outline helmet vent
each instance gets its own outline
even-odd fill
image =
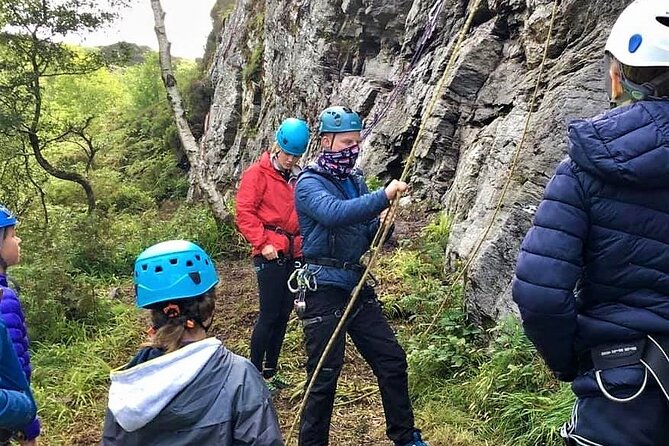
[[[209,262],[206,258],[205,260],[205,264],[208,265],[209,265]]]
[[[193,272],[189,273],[189,276],[193,282],[197,285],[199,285],[201,282],[201,277],[199,273],[200,272]]]
[[[148,264],[142,264],[141,267],[143,271],[147,271],[148,269]]]
[[[178,263],[178,259],[177,258],[173,258],[169,260],[170,264],[175,265]]]
[[[664,26],[669,27],[669,17],[667,16],[661,16],[656,18],[658,22]]]
[[[158,273],[163,272],[163,270],[162,266],[156,266],[155,268],[155,272]]]
[[[188,267],[192,267],[193,266],[193,262],[191,260],[187,260],[186,262],[186,266]]]
[[[199,254],[196,254],[195,256],[196,260],[201,261],[201,258]]]

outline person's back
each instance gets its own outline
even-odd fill
[[[592,119],[575,121],[569,127],[569,157],[561,163],[547,187],[531,228],[522,244],[513,285],[513,297],[519,307],[525,331],[558,379],[573,382],[572,389],[578,398],[570,421],[562,427],[561,434],[569,445],[592,444],[650,446],[666,445],[669,434],[669,375],[662,370],[669,370],[669,272],[669,81],[669,12],[665,0],[637,0],[622,13],[611,32],[606,49],[609,66],[609,94],[617,108]]]
[[[230,352],[216,338],[208,338],[183,347],[175,352],[164,355],[156,349],[146,349],[140,352],[133,367],[111,374],[110,402],[105,422],[103,445],[144,446],[215,445],[255,444],[262,445],[281,445],[279,434],[274,428],[276,421],[274,413],[270,408],[270,395],[254,366],[247,360]],[[246,438],[239,433],[249,432]],[[145,362],[141,360],[153,358]]]
[[[151,311],[150,340],[134,359],[120,370],[112,372],[108,406],[102,441],[103,446],[128,445],[168,446],[209,445],[231,446],[235,445],[282,446],[283,442],[276,415],[267,389],[261,376],[251,363],[225,349],[220,341],[206,335],[213,321],[215,305],[215,288],[218,278],[213,262],[205,251],[195,244],[180,239],[154,245],[140,254],[135,262],[134,275],[137,305]]]
[[[669,333],[669,287],[669,159],[669,101],[641,101],[609,112],[595,119],[572,123],[570,131],[572,170],[583,190],[588,218],[588,233],[584,248],[584,273],[579,289],[579,317],[577,351],[606,342],[638,337],[646,333]]]
[[[579,276],[577,304],[579,314],[574,349],[578,353],[605,342],[637,338],[648,332],[669,334],[669,306],[664,306],[669,294],[669,222],[669,101],[643,101],[613,110],[593,119],[573,122],[569,132],[570,144],[569,157],[561,163],[540,207],[533,227],[528,234],[519,257],[514,295],[521,308],[531,311],[535,287],[542,287],[546,293],[564,294],[572,292],[564,282],[565,275]],[[564,343],[548,328],[552,324],[561,325],[562,321],[552,317],[537,326],[536,338],[547,337],[546,343]],[[555,359],[554,370],[565,370],[576,366],[567,357]],[[545,252],[552,240],[558,240],[555,252]],[[571,355],[571,347],[564,354]]]

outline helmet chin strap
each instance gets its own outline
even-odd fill
[[[659,87],[669,81],[669,71],[666,72],[658,76],[650,81],[643,84],[637,84],[625,78],[621,71],[621,82],[628,98],[620,98],[624,101],[629,100],[637,101],[648,100],[665,100],[669,98],[656,96],[656,93]],[[616,102],[621,102],[620,100],[616,100]]]
[[[3,244],[5,236],[5,232],[6,228],[2,227],[4,228],[0,228],[0,251],[1,251]],[[4,259],[3,260],[2,256],[0,252],[0,270],[5,271],[6,271],[8,266]]]

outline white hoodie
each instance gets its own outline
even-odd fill
[[[156,417],[170,401],[196,377],[212,356],[222,346],[221,341],[215,338],[208,338],[189,344],[173,352],[140,364],[129,369],[114,371],[110,374],[111,382],[108,406],[121,427],[128,432],[132,432],[142,428]]]

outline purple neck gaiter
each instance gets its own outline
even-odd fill
[[[331,151],[323,151],[318,158],[317,163],[321,168],[338,179],[342,180],[346,179],[353,169],[359,154],[360,148],[358,144],[355,144],[337,152]]]

